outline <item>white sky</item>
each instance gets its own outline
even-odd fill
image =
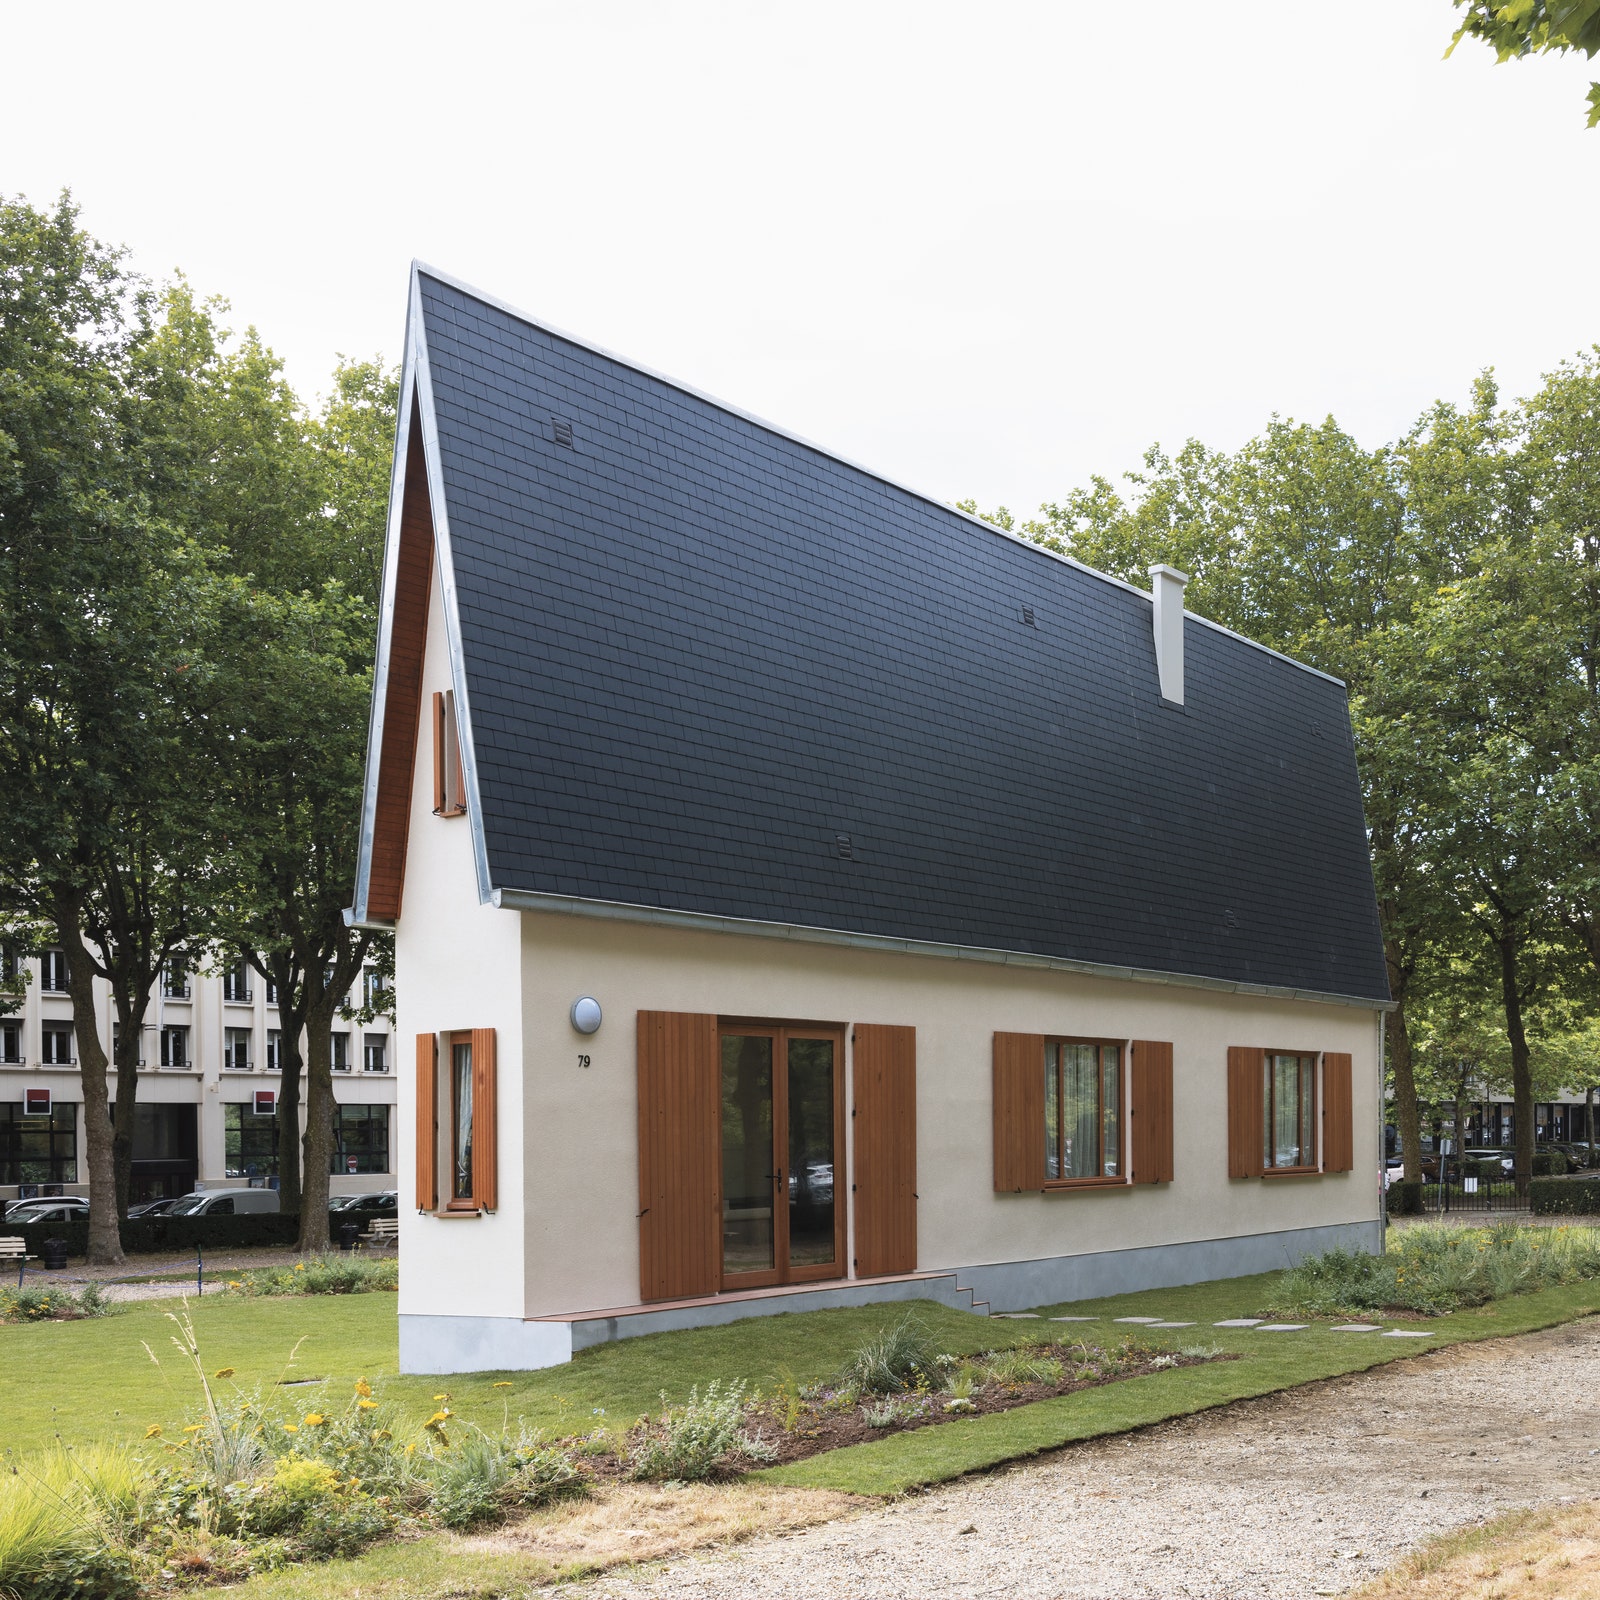
[[[1600,334],[1587,275],[1600,253],[1600,133],[1582,128],[1588,62],[1550,59],[1498,66],[1481,45],[1441,60],[1457,15],[1447,0],[1399,0],[1348,17],[1322,0],[1218,9],[1191,0],[756,4],[444,3],[0,3],[7,83],[0,101],[0,188],[42,204],[70,185],[93,232],[131,246],[135,265],[158,276],[179,267],[261,329],[303,391],[322,389],[336,352],[399,354],[408,260],[417,255],[559,326],[672,374],[930,492],[1029,510],[1099,472],[1120,474],[1152,440],[1236,446],[1276,412],[1312,420],[1331,412],[1369,444],[1392,437],[1435,395],[1463,396],[1475,371],[1493,364],[1509,395]]]

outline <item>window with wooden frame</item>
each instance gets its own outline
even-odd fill
[[[434,814],[447,817],[463,815],[467,809],[458,725],[453,690],[433,693],[433,764]]]
[[[1044,1128],[1046,1185],[1123,1181],[1123,1050],[1119,1042],[1046,1038],[1044,1052]]]
[[[494,1029],[473,1029],[418,1036],[418,1155],[417,1192],[419,1209],[436,1210],[442,1189],[444,1204],[438,1215],[475,1215],[497,1209],[497,1126],[496,1037]]]
[[[1269,1052],[1264,1053],[1262,1085],[1262,1169],[1264,1173],[1302,1173],[1318,1171],[1316,1139],[1317,1061],[1316,1054]]]

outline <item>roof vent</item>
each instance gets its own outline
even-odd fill
[[[1152,583],[1154,639],[1161,699],[1176,705],[1183,705],[1185,696],[1184,665],[1184,592],[1189,576],[1167,565],[1155,565],[1148,568]]]
[[[573,424],[569,421],[561,419],[553,419],[554,442],[558,445],[570,448],[574,446]]]

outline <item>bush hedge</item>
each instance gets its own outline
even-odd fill
[[[1572,1163],[1564,1152],[1553,1150],[1535,1151],[1532,1160],[1532,1176],[1562,1176],[1572,1171]]]
[[[1535,1177],[1529,1185],[1530,1206],[1533,1213],[1541,1215],[1600,1215],[1600,1177],[1581,1177]]]
[[[1389,1213],[1395,1215],[1409,1215],[1420,1214],[1423,1210],[1423,1183],[1419,1180],[1403,1180],[1391,1181],[1387,1194],[1387,1208]]]
[[[199,1248],[203,1251],[267,1245],[292,1245],[298,1240],[299,1220],[296,1214],[268,1213],[250,1215],[179,1217],[160,1216],[122,1221],[120,1232],[124,1251],[134,1255]],[[0,1235],[24,1237],[28,1254],[41,1255],[45,1239],[65,1240],[69,1256],[83,1256],[87,1251],[88,1225],[86,1220],[11,1225],[0,1221]]]

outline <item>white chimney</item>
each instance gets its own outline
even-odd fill
[[[1179,705],[1184,704],[1184,592],[1189,576],[1167,565],[1154,565],[1148,569],[1152,582],[1154,640],[1157,661],[1160,693],[1163,700]]]

